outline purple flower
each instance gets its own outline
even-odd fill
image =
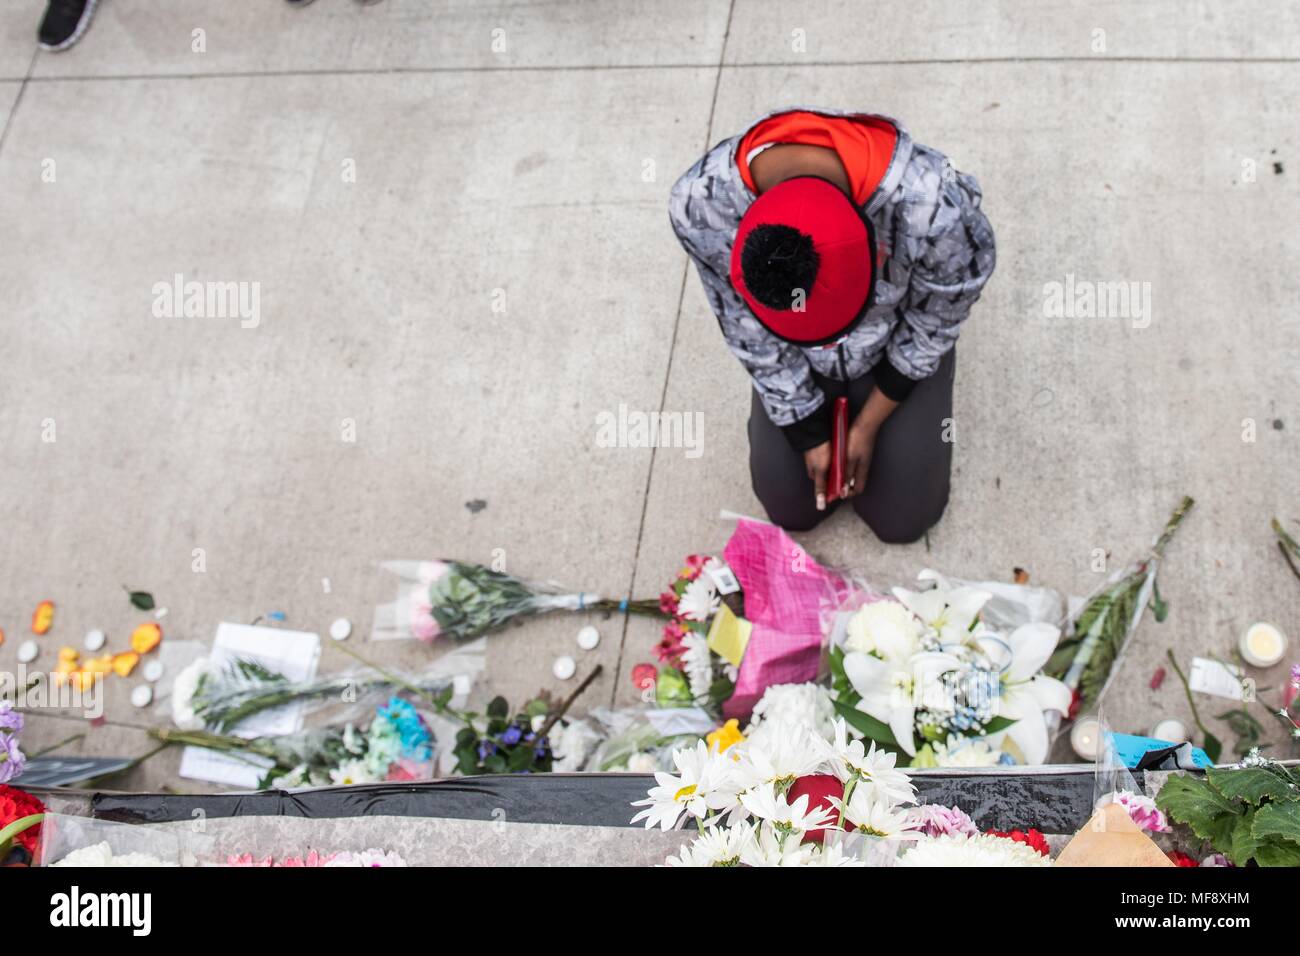
[[[17,777],[23,772],[26,760],[19,748],[17,738],[0,732],[0,784],[4,784]]]
[[[0,730],[10,730],[16,733],[22,730],[24,725],[24,716],[19,712],[14,710],[12,706],[8,701],[0,702]]]
[[[512,725],[505,730],[501,738],[502,742],[507,746],[513,746],[519,742],[522,736],[522,732],[518,726]]]
[[[921,832],[930,837],[949,835],[978,835],[979,831],[971,818],[963,811],[955,806],[951,808],[926,804],[907,811],[908,822],[913,824]]]
[[[494,744],[488,741],[481,741],[478,747],[478,755],[480,759],[485,759],[491,754],[495,753],[497,748]]]

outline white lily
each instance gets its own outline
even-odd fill
[[[1059,628],[1040,622],[1020,626],[1004,641],[988,637],[981,638],[981,644],[990,660],[1008,662],[1003,670],[998,715],[1015,721],[1007,730],[989,739],[1005,737],[1014,743],[1025,763],[1031,765],[1042,764],[1046,759],[1050,742],[1044,713],[1054,711],[1064,715],[1068,713],[1072,697],[1071,690],[1060,681],[1039,673],[1052,654],[1060,637]]]
[[[950,655],[935,653],[916,654],[906,661],[892,661],[854,652],[845,655],[843,662],[845,675],[861,698],[857,705],[858,709],[889,726],[897,743],[910,756],[916,756],[914,736],[917,689],[924,694],[936,675],[962,666],[961,661]]]
[[[916,592],[897,587],[892,589],[893,595],[928,628],[936,634],[942,645],[957,645],[967,642],[972,626],[984,604],[992,597],[990,592],[967,586],[949,589],[939,586],[928,590]]]

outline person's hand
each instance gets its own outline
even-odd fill
[[[864,491],[876,440],[877,424],[860,415],[849,428],[846,454],[845,485],[841,490],[841,497],[847,498],[859,495]]]
[[[805,461],[808,477],[813,481],[815,493],[816,507],[818,511],[824,511],[826,507],[826,484],[831,463],[831,442],[827,441],[804,452]]]

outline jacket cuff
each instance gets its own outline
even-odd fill
[[[917,384],[917,380],[911,379],[890,363],[887,357],[883,357],[873,370],[872,374],[874,384],[886,397],[895,402],[902,402]]]
[[[828,411],[828,403],[824,402],[810,416],[789,425],[780,427],[794,451],[804,452],[831,440],[832,424]]]

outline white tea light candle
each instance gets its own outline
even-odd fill
[[[1098,720],[1093,717],[1083,717],[1075,722],[1070,733],[1070,740],[1072,748],[1079,757],[1085,760],[1095,760],[1099,749],[1101,728]]]
[[[1257,667],[1269,667],[1279,662],[1286,652],[1287,640],[1284,634],[1274,625],[1264,622],[1258,622],[1249,626],[1240,639],[1240,652],[1247,663]]]
[[[1177,744],[1187,742],[1189,737],[1186,727],[1181,721],[1175,718],[1167,718],[1160,721],[1150,730],[1149,737]]]

